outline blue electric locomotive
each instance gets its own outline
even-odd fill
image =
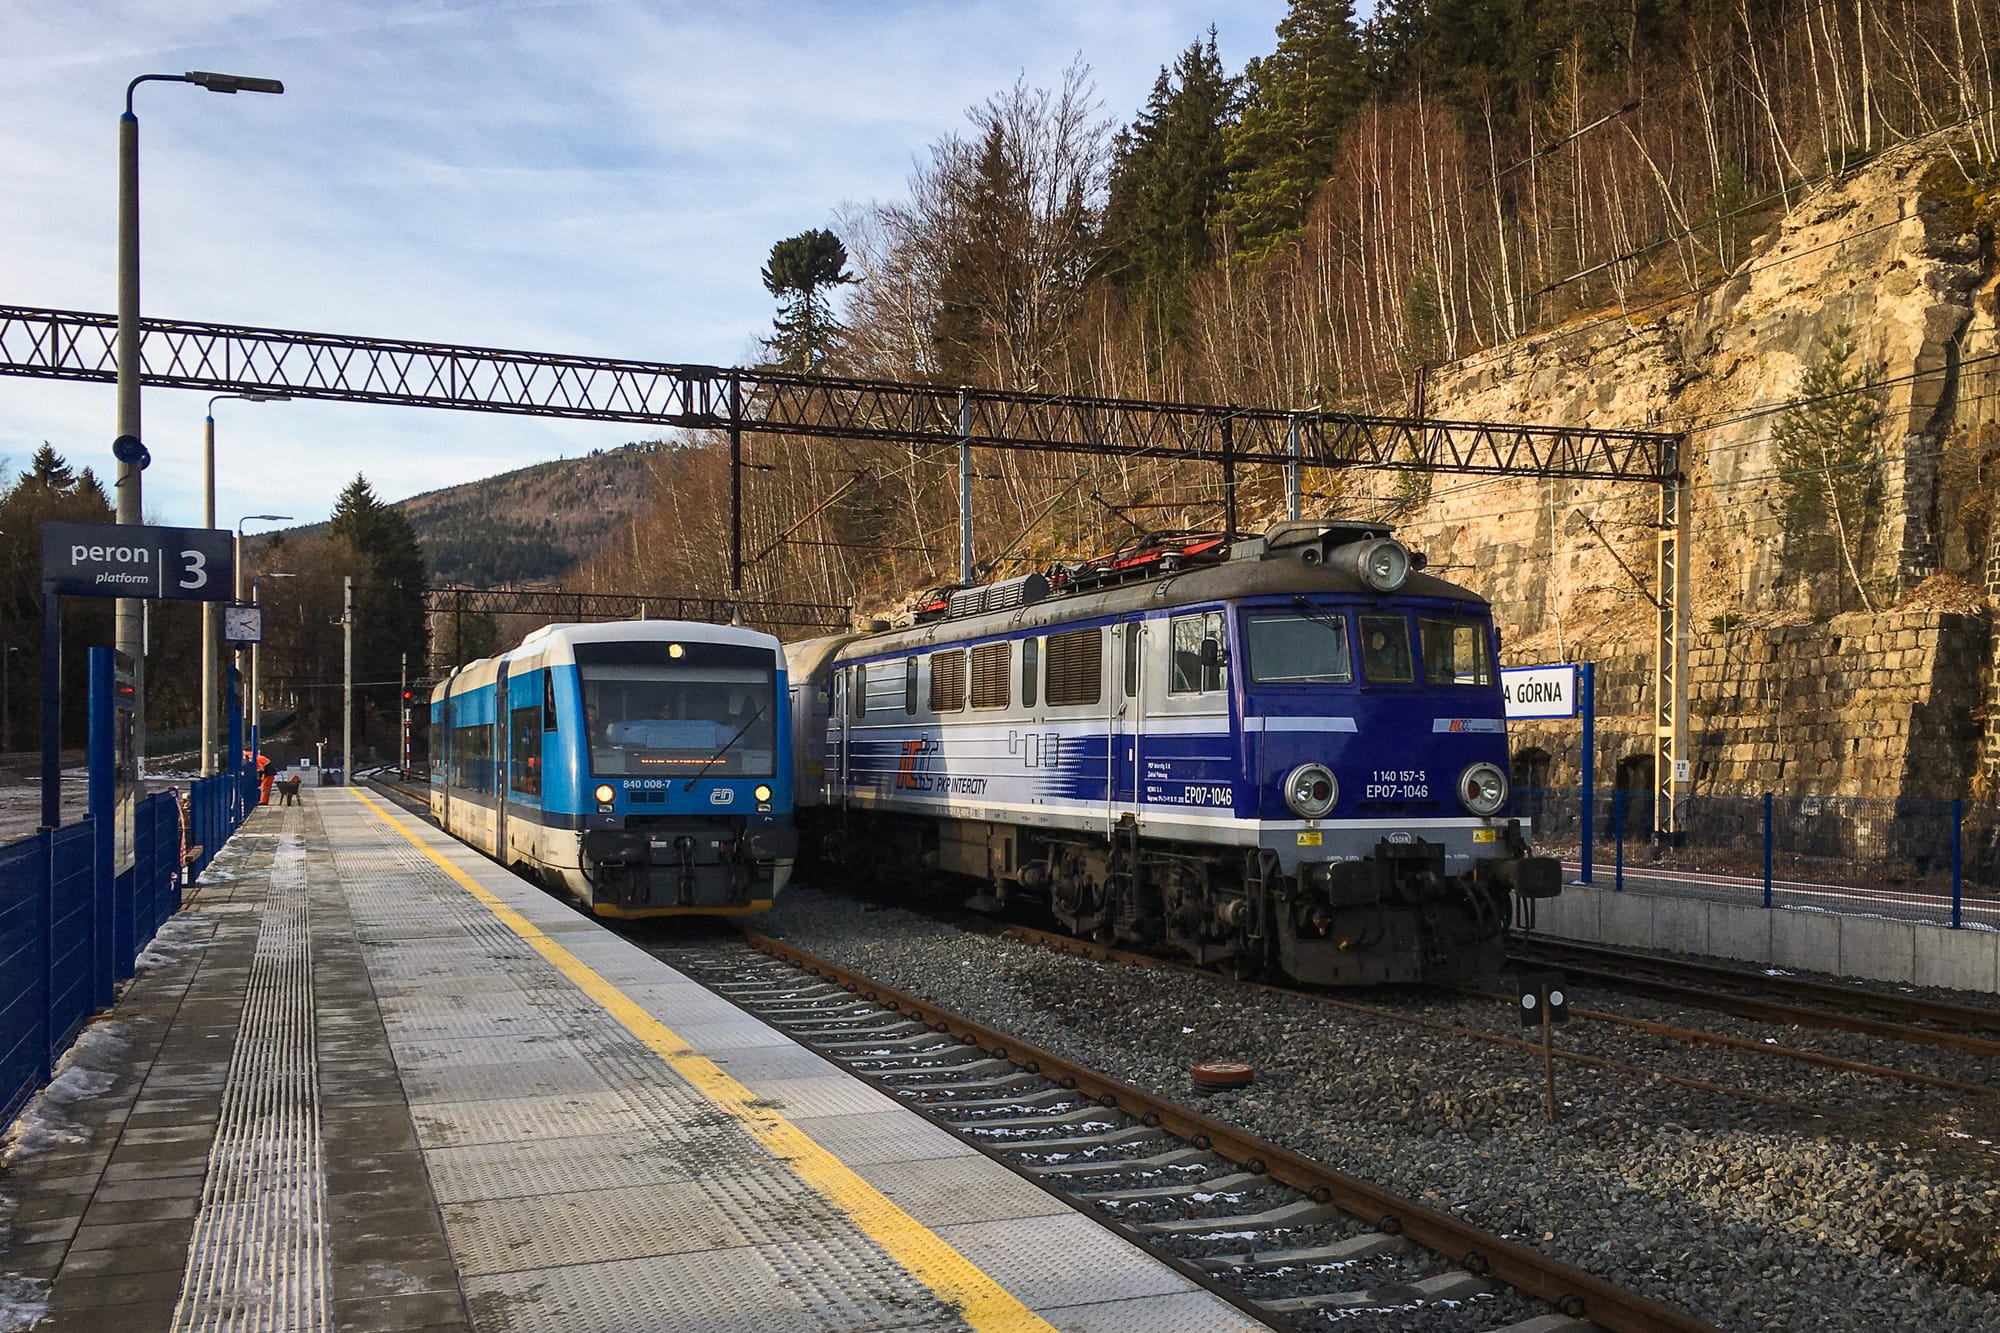
[[[599,915],[615,917],[752,913],[767,910],[790,875],[795,853],[788,689],[782,651],[774,636],[740,628],[683,622],[642,621],[545,627],[505,654],[466,665],[442,681],[433,692],[431,810],[444,830],[509,866],[571,895]]]
[[[1246,974],[1272,967],[1303,983],[1352,984],[1465,977],[1500,965],[1507,925],[1522,901],[1559,893],[1559,863],[1530,853],[1527,826],[1506,816],[1508,754],[1491,611],[1477,594],[1435,578],[1380,525],[1299,523],[1231,544],[1212,533],[1153,543],[1080,567],[938,594],[909,629],[790,645],[801,807],[832,858],[953,871],[984,882],[973,904],[994,909],[1015,896],[1042,900],[1071,931],[1161,948]]]

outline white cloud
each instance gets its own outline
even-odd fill
[[[218,96],[175,84],[141,86],[144,307],[149,314],[372,335],[695,362],[731,362],[768,329],[772,306],[757,273],[775,239],[828,221],[841,201],[900,196],[914,156],[963,124],[963,111],[1017,79],[1050,86],[1078,53],[1093,66],[1108,117],[1130,119],[1161,66],[1216,21],[1229,65],[1270,47],[1284,0],[1078,4],[1071,0],[754,4],[335,2],[308,7],[257,0],[89,0],[10,9],[0,73],[10,92],[0,129],[0,302],[105,311],[115,304],[115,134],[127,79],[200,67],[284,78],[285,96]],[[391,498],[653,433],[641,427],[303,402],[220,406],[219,521],[256,511],[321,517],[356,470]],[[45,438],[78,463],[108,471],[114,411],[111,387],[0,378],[0,455],[18,464]],[[200,522],[202,394],[149,391],[144,400],[147,511],[166,523]]]

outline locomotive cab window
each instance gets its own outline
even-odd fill
[[[1245,619],[1244,630],[1251,679],[1256,683],[1282,685],[1347,684],[1353,681],[1347,619],[1339,613],[1307,607],[1311,614],[1275,613],[1252,614]]]
[[[1378,684],[1412,684],[1415,678],[1408,622],[1403,616],[1364,616],[1360,617],[1363,677],[1367,682]]]
[[[965,705],[966,654],[962,648],[933,654],[930,659],[930,688],[929,699],[931,711],[938,713],[962,711]]]
[[[1219,610],[1202,614],[1173,618],[1170,629],[1171,656],[1169,679],[1169,694],[1207,693],[1223,690],[1225,681],[1223,614]]]
[[[1486,686],[1493,682],[1492,661],[1488,651],[1488,637],[1485,626],[1475,621],[1419,618],[1419,639],[1426,683],[1436,685]]]
[[[1011,643],[1001,642],[977,646],[972,651],[971,705],[975,709],[1006,708],[1010,701],[1009,677],[1011,664]]]

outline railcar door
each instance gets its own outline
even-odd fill
[[[452,826],[452,785],[455,780],[453,745],[454,735],[453,710],[451,697],[448,688],[433,723],[432,763],[434,788],[440,792],[439,819],[441,827],[450,833]]]
[[[844,809],[848,807],[850,786],[849,745],[850,734],[848,722],[849,710],[847,694],[851,684],[851,671],[845,667],[833,672],[833,695],[830,708],[831,728],[831,741],[837,751],[828,767],[837,785],[839,805]]]
[[[493,724],[492,775],[495,816],[495,859],[506,865],[510,863],[508,851],[508,810],[511,762],[507,669],[503,661],[495,681],[495,720]]]
[[[1141,755],[1144,716],[1142,684],[1145,626],[1137,615],[1118,623],[1114,637],[1114,655],[1117,671],[1113,686],[1109,738],[1110,754],[1110,819],[1114,825],[1126,815],[1139,816]]]

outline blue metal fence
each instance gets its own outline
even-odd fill
[[[1960,801],[1790,795],[1696,795],[1679,799],[1676,809],[1678,832],[1666,838],[1656,834],[1653,794],[1642,789],[1599,792],[1594,813],[1593,882],[1619,890],[1630,888],[1846,914],[1881,916],[1960,927],[2000,928],[2000,805]],[[1582,866],[1582,792],[1573,788],[1531,788],[1515,792],[1510,813],[1533,821],[1533,839],[1540,849]]]
[[[171,791],[150,795],[135,806],[133,868],[114,879],[93,819],[86,819],[0,847],[0,1125],[11,1119],[30,1095],[48,1080],[51,1065],[112,992],[113,977],[127,977],[162,923],[180,908],[183,847],[201,846],[200,859],[189,864],[189,879],[206,867],[258,800],[255,771],[242,775],[227,773],[190,783],[184,829],[181,800]]]

